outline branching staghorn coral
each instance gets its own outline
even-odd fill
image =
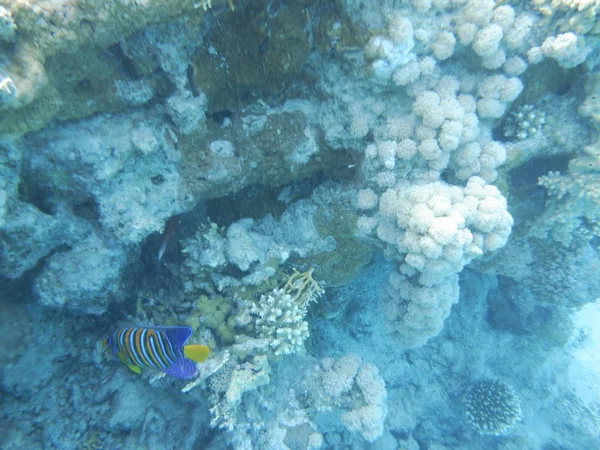
[[[261,296],[259,301],[250,305],[249,311],[253,318],[252,321],[259,338],[268,339],[269,345],[276,355],[294,353],[302,348],[304,341],[309,335],[307,323],[304,319],[309,303],[316,300],[324,291],[312,277],[313,268],[305,272],[301,273],[295,270],[288,278],[283,287],[274,289],[271,293]]]

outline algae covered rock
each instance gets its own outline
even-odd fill
[[[297,75],[305,60],[310,49],[307,28],[308,17],[301,2],[260,2],[244,3],[235,11],[224,14],[219,18],[219,32],[212,33],[208,36],[205,44],[192,58],[193,78],[198,90],[205,92],[209,99],[209,111],[234,110],[240,105],[257,96],[268,96],[279,91],[292,76]]]
[[[121,289],[121,271],[126,263],[126,255],[123,249],[109,240],[96,235],[92,235],[76,245],[69,252],[58,252],[52,255],[41,273],[35,281],[34,291],[42,304],[55,307],[66,307],[72,311],[87,314],[101,314],[105,312],[109,302],[122,299],[124,293]]]
[[[362,268],[372,260],[373,249],[355,236],[356,230],[355,226],[358,216],[351,210],[340,205],[332,204],[331,209],[320,208],[315,215],[315,225],[322,236],[332,236],[337,245],[333,251],[317,255],[312,258],[314,264],[319,266],[318,274],[328,285],[334,287],[343,285],[355,278]]]
[[[600,129],[600,72],[594,72],[596,73],[589,74],[585,83],[585,90],[586,96],[584,102],[579,106],[578,111],[579,115],[584,118],[589,120],[590,122],[595,128]]]
[[[125,244],[138,243],[152,232],[162,230],[165,220],[189,206],[190,199],[183,193],[177,168],[179,156],[165,138],[164,124],[153,120],[151,115],[144,113],[124,117],[99,116],[88,121],[47,130],[26,140],[27,154],[26,175],[41,191],[45,191],[48,204],[68,204],[75,208],[79,205],[90,205],[90,214]]]
[[[127,56],[116,44],[138,31],[157,23],[176,18],[186,12],[196,24],[188,27],[193,30],[205,14],[204,10],[194,8],[194,2],[187,0],[164,0],[149,2],[124,2],[117,0],[94,2],[76,0],[67,2],[45,2],[43,8],[35,2],[14,2],[10,0],[0,0],[0,41],[3,45],[4,57],[0,79],[0,110],[10,110],[11,114],[0,115],[0,132],[18,135],[40,129],[54,119],[66,120],[84,117],[100,112],[120,110],[127,106],[115,88],[114,82],[128,78]],[[225,0],[213,0],[213,4],[225,3]],[[155,90],[160,91],[163,87],[156,85]],[[8,41],[9,47],[1,41]]]
[[[346,284],[357,276],[361,269],[371,261],[374,249],[358,237],[358,231],[356,225],[358,216],[351,206],[350,197],[341,185],[334,183],[325,183],[316,190],[312,197],[312,202],[318,206],[312,214],[312,219],[315,229],[323,239],[328,239],[336,244],[324,252],[317,253],[306,258],[306,262],[315,268],[316,277],[328,287],[337,287]]]

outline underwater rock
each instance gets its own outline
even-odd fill
[[[193,205],[181,182],[178,168],[179,154],[170,143],[166,125],[158,120],[150,111],[128,116],[98,116],[87,121],[46,130],[26,140],[26,175],[38,188],[46,193],[46,202],[69,205],[73,208],[80,204],[91,203],[97,216],[93,221],[98,220],[106,230],[114,234],[125,245],[138,243],[152,232],[161,231],[167,219]]]
[[[146,392],[146,387],[138,383],[133,383],[125,383],[116,391],[112,401],[112,414],[108,424],[110,427],[118,429],[134,429],[138,428],[142,425],[147,414],[146,402],[144,398]]]
[[[32,269],[40,259],[46,256],[53,250],[61,245],[74,242],[85,233],[77,227],[71,227],[66,221],[42,212],[30,204],[18,201],[11,204],[11,212],[5,219],[6,223],[0,229],[0,244],[3,249],[0,255],[0,274],[9,278],[16,278],[20,276],[26,271]]]
[[[254,357],[250,363],[245,364],[233,371],[228,389],[225,394],[225,398],[231,408],[239,404],[244,393],[255,389],[270,382],[270,376],[269,378],[270,368],[266,356],[260,355]]]
[[[357,276],[361,269],[371,261],[373,256],[373,251],[371,247],[358,237],[358,231],[356,226],[358,215],[344,201],[341,187],[333,185],[319,187],[313,197],[318,205],[313,217],[314,225],[321,237],[332,240],[336,245],[328,251],[311,256],[310,262],[318,267],[317,275],[327,287],[338,287],[347,284]]]
[[[535,297],[530,291],[512,280],[503,277],[499,277],[498,286],[490,291],[487,299],[488,303],[487,318],[489,324],[496,329],[516,334],[526,334],[531,332],[528,321],[536,303]]]
[[[55,307],[66,307],[73,311],[86,314],[101,314],[105,312],[109,302],[121,300],[124,294],[120,281],[121,272],[127,260],[124,250],[114,241],[92,234],[67,251],[54,253],[48,260],[44,268],[35,280],[34,291],[42,304]]]
[[[14,46],[7,55],[8,59],[3,71],[16,87],[16,94],[12,100],[0,105],[0,109],[12,108],[11,114],[0,117],[0,130],[4,133],[22,135],[33,130],[39,130],[53,119],[77,119],[99,112],[121,110],[125,105],[115,94],[113,83],[122,77],[126,64],[119,60],[118,53],[113,53],[114,44],[138,31],[157,23],[176,18],[185,13],[189,14],[185,20],[189,29],[198,28],[205,15],[204,9],[195,9],[193,0],[167,0],[139,3],[124,3],[118,0],[110,0],[99,3],[81,1],[59,2],[42,8],[34,2],[21,2],[9,5],[2,17],[13,17],[3,29],[5,35],[14,41]],[[212,0],[215,5],[224,4],[227,0]],[[15,25],[18,31],[13,37]]]
[[[310,48],[308,37],[308,16],[303,13],[303,4],[293,2],[267,2],[262,0],[254,3],[242,3],[240,7],[234,11],[228,11],[219,17],[219,32],[208,35],[203,47],[199,49],[192,59],[193,71],[193,80],[198,90],[204,92],[208,98],[209,111],[236,110],[251,99],[268,98],[279,93],[292,77],[297,75],[308,55]],[[278,9],[270,13],[273,8]]]
[[[600,72],[595,72],[588,75],[585,81],[585,90],[586,96],[584,102],[579,106],[578,111],[579,115],[584,118],[589,120],[592,125],[597,129],[600,129]]]
[[[573,323],[569,316],[569,311],[563,306],[542,303],[525,285],[503,277],[499,277],[498,287],[491,290],[488,296],[488,304],[487,319],[489,324],[495,329],[521,335],[533,335],[547,344],[557,347],[561,347],[567,343],[573,333]]]

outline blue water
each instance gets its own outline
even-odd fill
[[[305,1],[179,0],[85,2],[78,0],[0,1],[0,334],[0,449],[221,449],[592,450],[600,448],[600,259],[598,254],[600,209],[600,86],[597,2],[458,0]],[[186,380],[167,375],[173,364],[148,336],[165,326],[188,327],[192,335],[186,343],[160,340],[197,372]],[[129,336],[109,351],[102,342]],[[189,345],[208,346],[208,359],[192,361],[205,351]]]

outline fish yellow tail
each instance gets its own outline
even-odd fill
[[[189,359],[196,362],[203,362],[208,356],[210,350],[207,346],[201,345],[185,345],[183,349],[184,356]]]
[[[140,374],[142,373],[142,371],[140,367],[135,365],[130,364],[126,364],[129,369],[135,373]]]

